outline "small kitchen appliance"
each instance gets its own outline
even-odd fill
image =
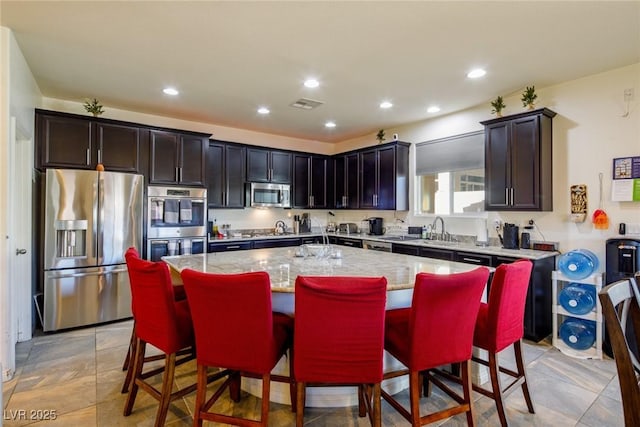
[[[369,234],[372,235],[383,235],[385,230],[384,231],[383,224],[383,218],[379,217],[373,217],[368,219],[369,225]]]
[[[345,234],[355,234],[358,232],[358,228],[356,224],[354,223],[340,223],[338,226],[338,233]]]
[[[514,224],[505,223],[503,229],[503,239],[502,237],[503,248],[508,249],[519,249],[519,227]]]

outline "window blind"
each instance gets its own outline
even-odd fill
[[[443,172],[477,169],[484,169],[484,131],[478,131],[415,144],[416,146],[416,175],[428,175]]]

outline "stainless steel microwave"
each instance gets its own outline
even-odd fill
[[[291,194],[290,185],[286,184],[256,183],[246,183],[246,206],[251,207],[272,207],[291,208]]]

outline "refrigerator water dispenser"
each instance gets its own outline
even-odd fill
[[[61,258],[87,257],[86,249],[87,250],[86,244],[88,220],[58,220],[55,222],[56,236],[56,257]]]

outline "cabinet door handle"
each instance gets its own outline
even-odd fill
[[[515,205],[514,194],[514,189],[512,186],[510,189],[510,205]]]
[[[463,257],[463,261],[468,262],[477,263],[481,263],[482,261],[483,260],[473,258],[465,257]]]
[[[91,149],[87,148],[86,153],[86,165],[90,165],[90,150]]]
[[[229,245],[224,248],[228,249],[239,249],[240,247],[240,245]]]
[[[509,187],[505,188],[505,204],[508,205],[510,204],[509,197],[509,188],[507,188]]]
[[[97,157],[98,159],[97,161],[100,165],[102,162],[102,156],[101,149],[99,149],[97,153]]]

